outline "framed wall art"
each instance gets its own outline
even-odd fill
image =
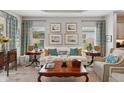
[[[67,25],[67,32],[71,32],[69,31],[73,32],[76,32],[77,29],[76,24],[72,23],[68,24]]]
[[[73,45],[78,44],[78,37],[79,39],[78,34],[65,34],[65,44],[71,45],[75,44]]]
[[[51,32],[60,32],[60,24],[58,23],[54,24],[51,24],[50,27]]]
[[[62,43],[62,35],[60,34],[55,34],[57,35],[53,34],[55,35],[51,34],[49,36],[49,42],[50,44],[61,45]]]
[[[112,35],[106,35],[106,42],[112,42]]]

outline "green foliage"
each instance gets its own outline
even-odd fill
[[[33,32],[33,38],[41,38],[41,32]]]
[[[34,45],[34,48],[38,48],[38,44],[36,42]]]
[[[87,48],[88,51],[90,51],[94,48],[93,47],[91,43],[89,43],[86,48]]]

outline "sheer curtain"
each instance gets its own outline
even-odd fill
[[[6,37],[7,35],[10,39],[9,44],[7,47],[9,48],[9,50],[16,48],[16,39],[17,33],[18,21],[16,17],[9,15],[7,15],[6,20]]]
[[[96,24],[97,32],[97,36],[96,34],[97,38],[97,43],[100,45],[101,49],[101,55],[104,56],[105,56],[106,52],[106,40],[105,42],[106,38],[106,35],[105,37],[106,33],[106,32],[105,28],[106,29],[105,25],[105,21],[97,21]]]

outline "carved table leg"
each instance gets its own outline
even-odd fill
[[[38,81],[39,82],[43,82],[41,80],[41,76],[43,75],[39,74]]]
[[[28,65],[26,65],[26,67],[30,66],[35,62],[33,61]]]
[[[7,61],[6,66],[7,76],[9,76],[9,63]]]
[[[86,79],[85,82],[88,82],[89,81],[89,77],[86,75],[88,74],[85,75]]]

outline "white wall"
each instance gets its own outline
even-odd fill
[[[112,48],[115,48],[116,46],[116,22],[117,24],[116,19],[116,13],[112,13],[106,17],[106,35],[112,35],[112,42],[106,42],[106,56],[109,52],[111,47]]]

